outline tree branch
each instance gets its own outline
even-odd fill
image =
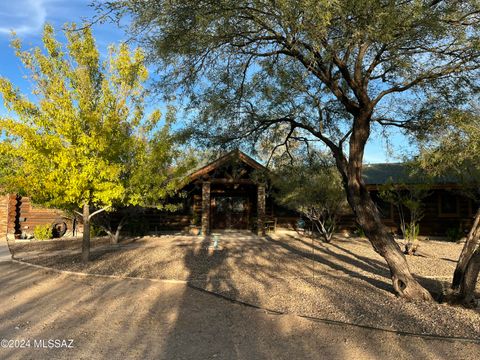
[[[89,215],[89,219],[90,219],[96,215],[107,210],[111,208],[111,206],[106,206],[108,207],[102,208],[100,209],[95,211]]]

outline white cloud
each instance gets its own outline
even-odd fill
[[[0,34],[9,34],[13,31],[20,35],[28,35],[38,33],[42,28],[47,16],[47,12],[44,0],[11,0],[0,2]]]

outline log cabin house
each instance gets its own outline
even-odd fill
[[[187,231],[193,228],[198,228],[201,234],[208,234],[215,230],[249,230],[264,236],[265,231],[279,227],[295,228],[300,217],[293,211],[284,208],[275,203],[265,176],[267,168],[246,154],[238,150],[234,150],[190,174],[187,185],[183,188],[180,209],[174,213],[169,213],[155,209],[145,209],[133,221],[142,223],[146,233],[159,233],[165,231]],[[420,223],[420,235],[445,236],[450,229],[469,230],[477,205],[460,192],[461,188],[454,180],[441,179],[431,185],[430,195],[424,199],[425,214]],[[0,236],[4,233],[11,238],[33,233],[35,225],[65,222],[68,228],[67,235],[72,235],[72,222],[59,211],[33,206],[28,198],[15,195],[8,195],[0,198]],[[379,196],[379,186],[390,180],[396,183],[412,183],[416,180],[409,177],[403,164],[399,163],[365,165],[364,176],[367,186],[379,208],[384,222],[394,232],[399,233],[399,221],[398,212],[392,204],[384,202]],[[353,231],[357,228],[352,214],[343,214],[339,224],[339,230]]]

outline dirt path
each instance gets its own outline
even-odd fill
[[[293,316],[272,315],[260,310],[244,307],[205,293],[197,291],[180,284],[169,284],[140,280],[119,280],[65,275],[37,269],[17,263],[0,263],[0,339],[31,339],[33,347],[33,340],[72,339],[74,348],[52,349],[45,348],[9,349],[0,349],[0,359],[29,359],[38,358],[61,359],[102,359],[106,358],[141,359],[383,359],[391,358],[400,359],[476,359],[480,350],[480,344],[434,340],[403,336],[349,326],[341,326],[314,322]]]

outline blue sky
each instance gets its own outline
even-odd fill
[[[0,75],[9,79],[25,93],[30,93],[29,83],[23,78],[24,74],[21,65],[15,56],[9,44],[11,38],[10,34],[11,30],[16,31],[19,38],[21,38],[25,47],[35,46],[40,44],[43,23],[50,22],[59,33],[66,22],[81,23],[84,18],[92,18],[95,14],[94,9],[89,6],[92,0],[1,0],[0,5],[0,51],[1,55]],[[390,162],[399,161],[398,157],[393,157],[387,147],[387,142],[385,137],[374,131],[365,152],[365,162]],[[107,23],[94,25],[94,33],[100,51],[106,53],[108,45],[112,43],[117,43],[127,38],[123,31],[117,28],[114,24]],[[396,131],[392,131],[387,137],[390,148],[395,153],[405,153],[408,149],[407,140]],[[5,113],[4,105],[0,103],[0,114]],[[163,104],[158,104],[158,107],[163,108]]]

